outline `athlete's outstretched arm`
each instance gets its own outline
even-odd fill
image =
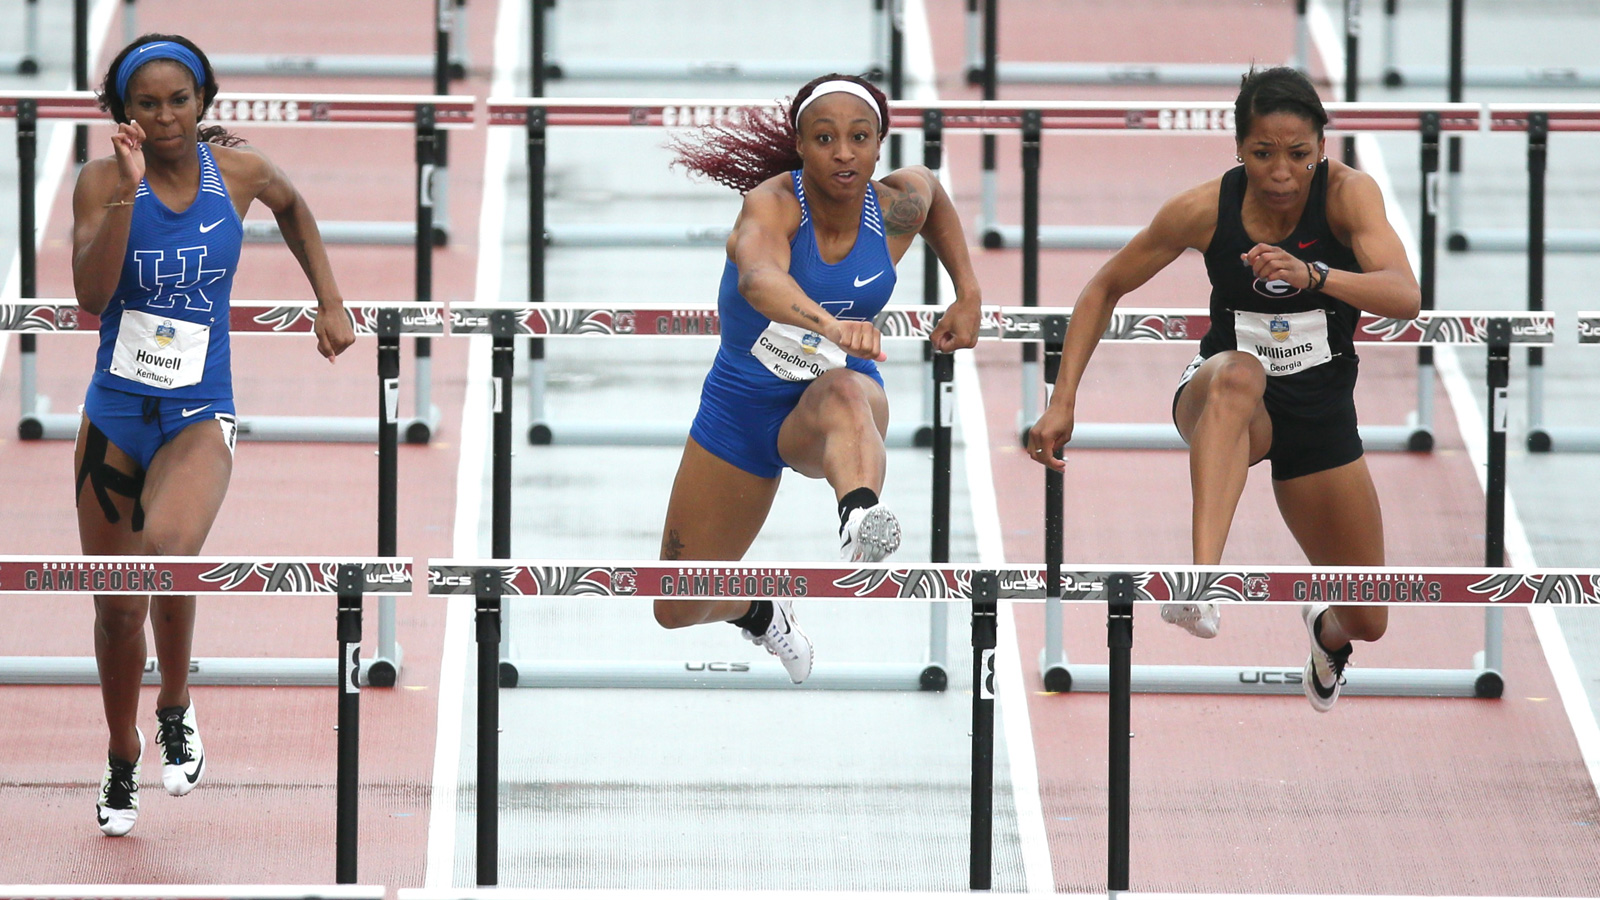
[[[1029,458],[1058,470],[1064,470],[1064,462],[1056,458],[1056,452],[1070,440],[1074,425],[1076,393],[1089,360],[1110,322],[1115,307],[1122,296],[1140,287],[1189,248],[1203,249],[1209,242],[1216,220],[1218,182],[1212,181],[1184,192],[1167,201],[1149,225],[1120,250],[1088,281],[1075,303],[1064,342],[1061,366],[1047,410],[1028,433]]]
[[[254,176],[250,182],[259,186],[255,195],[274,215],[284,241],[293,254],[308,279],[318,303],[318,315],[315,328],[319,352],[331,361],[354,342],[354,335],[343,306],[342,295],[334,278],[320,231],[309,206],[284,172],[263,154],[251,148],[238,148],[250,162]]]
[[[1340,177],[1330,183],[1328,194],[1328,218],[1332,227],[1349,235],[1349,243],[1363,271],[1330,270],[1320,292],[1374,315],[1402,319],[1414,319],[1420,311],[1420,291],[1400,239],[1386,217],[1382,194],[1369,174],[1344,168]],[[1259,278],[1277,278],[1303,290],[1310,285],[1313,274],[1305,262],[1276,246],[1258,244],[1244,256]]]
[[[809,297],[789,273],[790,258],[789,241],[799,216],[797,203],[771,187],[770,182],[748,192],[729,241],[729,252],[739,273],[738,291],[755,310],[772,321],[808,329],[819,333],[853,356],[882,361],[881,336],[871,322],[839,321]]]
[[[953,203],[932,171],[923,166],[912,166],[897,170],[884,178],[882,183],[895,193],[885,197],[884,220],[889,235],[918,234],[926,241],[951,278],[957,297],[941,318],[930,339],[938,351],[947,352],[976,346],[981,304],[981,290],[972,265],[961,221]]]
[[[122,272],[131,224],[134,195],[144,174],[144,160],[141,147],[145,134],[137,123],[119,123],[111,139],[114,152],[113,158],[92,160],[81,170],[74,191],[73,255],[72,259],[75,294],[81,309],[96,315],[102,313],[114,293]]]

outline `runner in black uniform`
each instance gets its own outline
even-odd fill
[[[1357,432],[1353,396],[1358,364],[1351,339],[1360,310],[1392,318],[1415,318],[1421,297],[1400,241],[1385,217],[1382,197],[1371,177],[1323,156],[1326,114],[1311,84],[1293,68],[1276,68],[1247,74],[1235,105],[1238,168],[1169,199],[1151,222],[1095,275],[1081,293],[1065,341],[1063,363],[1049,408],[1029,433],[1030,456],[1060,470],[1055,454],[1071,438],[1077,387],[1116,303],[1190,248],[1203,251],[1211,284],[1211,329],[1180,381],[1173,402],[1174,422],[1190,446],[1195,564],[1218,564],[1250,465],[1270,458],[1275,496],[1288,527],[1313,565],[1383,565],[1381,513]],[[1303,611],[1313,650],[1306,665],[1305,691],[1315,709],[1327,711],[1338,697],[1351,640],[1377,640],[1387,627],[1386,608],[1315,606]],[[1215,637],[1220,616],[1214,604],[1168,604],[1162,617],[1202,637]]]

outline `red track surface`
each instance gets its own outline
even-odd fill
[[[1600,805],[1525,613],[1510,612],[1505,643],[1506,698],[1499,701],[1346,698],[1330,715],[1318,716],[1301,697],[1137,695],[1133,701],[1132,890],[1392,894],[1592,894],[1600,889]],[[1001,58],[1206,62],[1282,61],[1290,56],[1293,3],[1091,2],[1047,4],[1002,2]],[[1043,694],[1035,663],[1044,637],[1039,607],[1019,611],[1020,654],[1027,677],[1045,820],[1057,891],[1105,890],[1106,699],[1103,695]],[[1187,456],[1175,451],[1073,451],[1068,447],[1065,555],[1069,563],[1184,563],[1189,561]],[[1047,138],[1043,148],[1042,223],[1143,225],[1166,197],[1232,166],[1232,144],[1223,137]],[[1367,456],[1384,505],[1389,562],[1407,565],[1481,565],[1484,503],[1443,391],[1432,455],[1379,453]],[[1007,559],[1042,560],[1043,471],[1017,448],[1017,349],[990,345],[978,352]],[[1142,610],[1136,625],[1135,663],[1299,665],[1308,648],[1297,610],[1229,610],[1219,639],[1202,643]],[[1192,349],[1106,346],[1097,353],[1079,396],[1079,421],[1167,421],[1174,384]],[[1400,610],[1381,644],[1358,646],[1353,665],[1463,668],[1483,645],[1481,614],[1472,611]],[[1266,471],[1254,472],[1231,536],[1226,562],[1304,563],[1277,512]],[[1415,370],[1410,352],[1365,351],[1358,403],[1363,422],[1398,423],[1413,406]],[[977,98],[961,79],[963,2],[928,0],[943,98]],[[1200,259],[1191,253],[1125,301],[1136,306],[1203,306],[1208,292]],[[1042,305],[1069,305],[1107,252],[1045,250],[1040,275]],[[1002,99],[1233,98],[1230,88],[1052,88],[1000,85]],[[987,303],[1020,303],[1020,254],[988,251],[976,257]],[[1067,658],[1087,663],[1106,661],[1104,616],[1067,606]],[[979,143],[957,138],[949,152],[965,222],[977,221]],[[1002,219],[1020,221],[1018,143],[1001,140],[999,154]]]
[[[106,739],[97,687],[37,687],[7,689],[6,765],[0,787],[0,827],[9,837],[0,861],[0,882],[321,883],[334,880],[335,692],[330,688],[195,688],[209,760],[204,786],[181,800],[164,795],[154,754],[146,752],[139,826],[124,840],[103,839],[91,818]],[[401,599],[397,628],[405,654],[400,687],[363,693],[360,881],[419,887],[425,862],[443,607],[421,596]],[[262,555],[372,555],[376,550],[376,466],[371,445],[240,444],[232,485],[205,552]],[[335,15],[326,3],[230,4],[225,17],[214,3],[164,0],[139,4],[141,30],[182,32],[213,53],[247,51],[432,53],[432,4],[425,0],[342,0]],[[413,138],[406,129],[256,128],[236,128],[286,170],[322,220],[412,218],[414,181]],[[237,400],[241,413],[373,415],[376,408],[375,342],[365,338],[330,368],[307,340],[238,338],[234,359]],[[465,343],[434,341],[434,391],[445,429],[431,447],[401,447],[398,550],[419,558],[450,555]],[[78,546],[71,502],[71,445],[65,442],[21,443],[9,436],[0,441],[0,490],[7,499],[0,518],[10,553],[75,553]],[[332,601],[203,599],[194,650],[197,656],[323,656],[333,665],[335,639]],[[472,298],[484,133],[452,134],[452,246],[435,254],[435,300],[460,301]],[[92,655],[92,607],[86,598],[0,600],[11,626],[0,640],[0,655]],[[409,299],[414,296],[411,248],[332,246],[329,253],[346,300]],[[246,245],[234,292],[239,299],[310,299],[309,287],[283,246]],[[41,341],[41,387],[61,412],[80,404],[92,365],[93,339],[48,336]],[[431,84],[418,80],[281,80],[223,77],[224,90],[431,93]],[[48,219],[38,287],[42,296],[70,296],[68,184]],[[493,15],[477,15],[471,36],[473,60],[490,60]],[[0,408],[16,410],[17,362],[13,351],[0,378]],[[140,718],[152,738],[154,690],[147,689]],[[403,363],[403,412],[411,410],[410,350]],[[456,93],[487,94],[486,78],[455,84]],[[376,645],[376,615],[368,614],[364,644]],[[107,148],[105,128],[90,137],[96,156]],[[102,66],[116,46],[100,48]]]

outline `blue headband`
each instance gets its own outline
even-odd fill
[[[204,68],[197,54],[180,44],[169,41],[158,41],[142,45],[125,56],[116,74],[116,95],[126,103],[128,84],[135,71],[145,64],[157,60],[166,59],[180,62],[192,72],[196,83],[201,88],[205,87]]]

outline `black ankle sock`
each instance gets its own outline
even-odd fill
[[[839,511],[842,530],[851,512],[860,508],[867,508],[878,504],[879,498],[870,488],[860,487],[849,492],[839,500]]]
[[[774,614],[773,602],[768,601],[752,601],[750,607],[743,616],[729,623],[758,636],[764,634],[771,622]]]

